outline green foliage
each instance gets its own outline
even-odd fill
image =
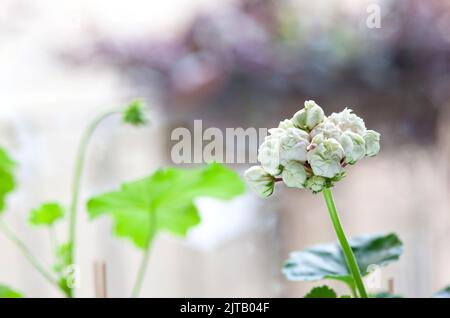
[[[352,276],[347,267],[344,255],[340,247],[337,243],[329,243],[315,246],[302,251],[298,251],[291,253],[290,258],[283,266],[283,272],[289,280],[306,281],[316,281],[326,279],[332,279],[342,281],[352,286],[354,282]],[[385,266],[399,259],[403,251],[403,244],[395,234],[388,234],[386,235],[368,235],[351,238],[349,242],[360,268],[361,273],[364,277],[369,274],[370,265]]]
[[[0,298],[23,298],[23,296],[20,292],[16,291],[5,285],[0,284]]]
[[[190,170],[171,168],[159,170],[149,177],[141,180],[123,184],[120,190],[100,195],[89,200],[87,206],[90,217],[95,218],[101,215],[110,215],[115,223],[115,234],[120,237],[130,238],[138,248],[146,249],[154,236],[159,231],[164,230],[176,235],[185,236],[190,229],[200,223],[200,217],[194,202],[197,197],[212,197],[225,200],[230,199],[244,192],[245,186],[236,173],[219,164],[214,163],[204,168]]]
[[[371,293],[370,298],[404,298],[400,295],[398,295],[387,292],[379,292],[381,293],[372,294]]]
[[[59,278],[58,281],[58,285],[65,294],[69,296],[72,295],[72,289],[68,287],[69,285],[67,280],[70,279],[65,270],[71,263],[70,253],[72,246],[71,242],[59,245],[55,253],[56,260],[53,269],[57,274]]]
[[[434,298],[450,298],[450,286],[448,286],[434,294],[433,295]]]
[[[31,214],[29,220],[30,223],[37,226],[40,225],[51,226],[57,221],[63,218],[64,214],[64,208],[57,203],[49,202],[43,204],[39,207],[31,211]]]
[[[335,291],[331,288],[325,285],[324,286],[316,287],[311,290],[304,298],[337,298],[337,295]]]
[[[55,272],[60,273],[62,273],[65,268],[70,265],[70,250],[72,246],[72,244],[70,243],[66,243],[59,246],[56,252],[56,260],[55,264],[53,268]]]
[[[15,163],[4,149],[0,147],[0,214],[4,210],[5,206],[5,201],[6,195],[15,189],[15,180],[13,172],[16,164]]]
[[[146,117],[144,109],[146,107],[144,103],[143,102],[139,100],[135,100],[129,105],[123,113],[123,122],[135,126],[139,126],[147,124],[148,120]]]

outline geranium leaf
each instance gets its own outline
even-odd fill
[[[338,243],[329,243],[315,246],[304,250],[291,253],[290,258],[283,266],[283,272],[289,280],[308,281],[314,281],[326,279],[333,279],[342,281],[348,284],[353,284],[353,279],[347,268],[344,256]],[[385,266],[399,259],[403,251],[403,244],[395,234],[388,234],[386,235],[367,235],[351,238],[349,243],[354,253],[363,276],[369,275],[371,266]]]
[[[450,298],[450,286],[448,286],[443,289],[434,294],[433,293],[433,298]]]
[[[324,286],[318,287],[313,288],[304,298],[337,298],[337,295],[335,291],[331,288],[325,285]]]
[[[64,208],[57,203],[49,202],[43,204],[37,208],[31,211],[31,216],[30,214],[29,222],[34,225],[44,225],[51,226],[57,221],[63,218],[64,214]]]
[[[15,163],[4,149],[0,147],[0,215],[5,207],[5,201],[6,195],[15,189],[15,180],[14,176],[13,171],[15,167]]]
[[[5,285],[0,284],[0,298],[23,298],[23,295],[17,291]]]
[[[126,237],[132,240],[137,247],[145,249],[154,235],[159,231],[164,230],[176,235],[185,236],[190,229],[200,223],[200,216],[194,204],[194,200],[199,197],[210,197],[227,200],[232,198],[244,192],[245,188],[244,184],[236,173],[219,164],[213,163],[204,168],[187,170],[183,169],[170,168],[163,170],[159,170],[149,177],[141,180],[123,184],[120,190],[100,195],[89,200],[87,207],[90,218],[95,218],[101,215],[109,215],[113,218],[115,225],[115,235],[122,237]]]

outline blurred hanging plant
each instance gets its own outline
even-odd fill
[[[130,238],[136,246],[145,252],[137,277],[132,296],[138,296],[143,280],[150,252],[150,246],[158,232],[163,230],[184,237],[190,228],[200,224],[200,217],[194,203],[197,197],[204,196],[222,199],[230,199],[244,192],[244,185],[236,173],[218,164],[212,164],[204,168],[193,170],[187,170],[171,168],[164,170],[159,170],[149,177],[133,182],[123,184],[120,190],[95,197],[88,202],[88,212],[91,218],[107,213],[115,220],[115,235]],[[0,148],[0,230],[23,254],[39,273],[67,297],[73,297],[74,279],[73,265],[75,264],[77,215],[82,177],[88,145],[96,129],[105,119],[115,115],[121,115],[124,123],[139,127],[147,123],[144,104],[137,100],[125,107],[102,113],[88,125],[79,145],[73,179],[71,202],[67,215],[63,206],[56,202],[46,202],[30,212],[29,222],[32,226],[48,228],[55,261],[51,269],[43,265],[26,245],[6,223],[2,214],[4,210],[6,196],[15,189],[14,169],[16,165],[4,149]],[[59,243],[55,234],[55,225],[64,220],[68,221],[68,238],[64,243]],[[22,297],[21,293],[5,285],[0,285],[0,298]]]

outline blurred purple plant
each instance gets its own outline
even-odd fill
[[[232,6],[215,14],[201,14],[195,17],[185,31],[174,38],[161,40],[136,39],[125,42],[107,38],[96,39],[92,51],[80,61],[84,63],[94,60],[113,65],[123,72],[145,96],[153,87],[171,114],[174,107],[178,116],[188,116],[200,108],[204,117],[206,108],[213,115],[220,109],[221,120],[232,119],[238,112],[241,118],[252,118],[253,123],[265,124],[268,118],[257,118],[263,108],[270,121],[272,113],[287,114],[297,107],[298,101],[310,96],[329,105],[331,111],[343,103],[363,105],[357,111],[376,122],[394,122],[393,128],[398,135],[419,140],[432,138],[441,105],[448,105],[450,81],[450,5],[444,0],[421,1],[417,0],[381,1],[382,29],[370,29],[366,27],[367,12],[365,7],[355,15],[333,2],[328,7],[325,18],[312,14],[304,1],[239,0]]]

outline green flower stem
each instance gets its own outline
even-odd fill
[[[151,250],[151,247],[149,246],[144,253],[140,264],[136,280],[135,281],[132,293],[132,298],[137,298],[139,295],[145,276],[146,270],[148,266],[148,263]]]
[[[102,121],[111,116],[116,114],[120,114],[122,110],[111,110],[100,115],[89,124],[82,138],[78,148],[73,181],[72,191],[69,220],[69,240],[70,244],[69,253],[69,264],[75,264],[76,242],[76,221],[77,211],[80,193],[81,181],[83,171],[85,163],[86,152],[90,141],[96,129]],[[72,291],[68,297],[73,297]]]
[[[155,237],[156,225],[156,218],[155,213],[151,213],[150,224],[150,236],[148,242],[147,247],[144,253],[141,261],[136,279],[134,285],[132,293],[132,298],[137,298],[139,295],[145,276],[148,265],[149,258],[151,253],[151,249],[154,237]]]
[[[352,281],[351,283],[348,283],[348,285],[351,291],[352,295],[354,298],[358,298],[358,295],[356,290],[355,285]]]
[[[61,289],[57,281],[45,268],[31,252],[30,250],[22,240],[17,237],[17,236],[8,226],[3,220],[0,220],[0,230],[10,241],[16,245],[16,246],[28,260],[35,269],[50,283],[59,289]]]
[[[336,233],[342,249],[349,269],[352,275],[357,289],[361,298],[366,298],[368,297],[366,292],[359,268],[352,250],[345,235],[344,231],[340,223],[339,217],[335,206],[331,190],[330,188],[326,188],[323,190],[323,194]]]
[[[56,258],[58,250],[58,243],[54,227],[54,225],[50,225],[48,229],[49,231],[49,235],[51,247],[53,253],[55,257]]]

